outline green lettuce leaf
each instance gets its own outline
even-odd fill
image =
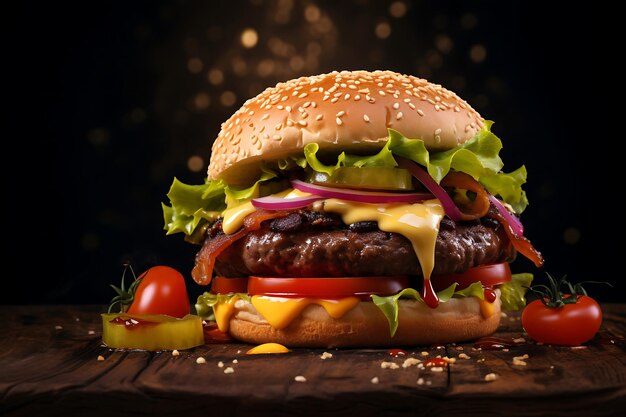
[[[533,274],[529,273],[521,273],[517,274],[513,274],[511,281],[499,286],[501,293],[502,310],[511,311],[516,311],[525,307],[526,303],[525,295],[528,287],[531,285],[533,278]]]
[[[371,297],[374,304],[378,307],[388,320],[391,337],[394,337],[398,326],[398,313],[399,309],[398,302],[399,299],[414,299],[421,302],[422,298],[418,291],[412,288],[406,288],[396,294],[389,296],[384,296],[372,295]],[[484,290],[481,282],[475,282],[461,290],[456,291],[457,283],[453,284],[447,288],[437,293],[440,303],[448,302],[451,298],[474,297],[484,301]],[[519,290],[522,286],[530,285],[532,278],[532,274],[515,274],[513,280],[509,283],[502,285],[501,289],[506,286],[511,287],[503,290],[501,295],[503,310],[505,305],[504,296],[505,291],[513,296],[514,301],[519,301],[519,298],[514,297],[520,297]],[[524,293],[521,293],[521,299],[525,306]],[[516,284],[512,284],[514,280]]]
[[[527,207],[528,201],[524,192],[521,187],[526,181],[526,170],[524,166],[510,173],[504,173],[500,172],[503,166],[499,153],[502,148],[502,143],[498,137],[491,132],[492,121],[485,121],[484,127],[470,140],[449,150],[440,152],[428,152],[422,139],[409,139],[397,131],[388,128],[389,140],[377,154],[369,156],[350,155],[343,153],[339,155],[335,164],[327,165],[320,161],[317,154],[321,148],[316,144],[307,144],[304,149],[304,161],[313,170],[331,175],[339,167],[359,167],[380,166],[393,167],[397,166],[394,156],[400,156],[411,160],[425,167],[430,175],[439,183],[451,169],[469,174],[483,185],[491,194],[498,196],[519,214]],[[300,160],[299,167],[304,164]]]
[[[195,305],[197,315],[206,320],[214,320],[213,307],[219,303],[228,303],[234,296],[238,296],[241,299],[250,302],[250,298],[248,294],[241,293],[229,294],[214,294],[209,292],[205,292],[199,296]]]

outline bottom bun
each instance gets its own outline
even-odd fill
[[[481,312],[479,300],[473,297],[461,298],[454,298],[434,309],[429,308],[422,301],[406,300],[399,300],[399,325],[394,338],[390,336],[389,323],[378,307],[371,302],[362,302],[339,319],[331,318],[322,306],[313,304],[306,307],[298,318],[294,319],[285,329],[278,330],[269,325],[249,301],[239,300],[235,303],[235,314],[231,317],[229,334],[240,341],[257,344],[272,342],[279,343],[289,347],[329,348],[340,347],[393,347],[415,345],[443,344],[474,339],[494,333],[500,322],[500,292],[496,290],[497,298],[494,303],[494,313],[486,319]]]

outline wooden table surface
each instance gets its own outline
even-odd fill
[[[100,306],[0,306],[0,415],[31,416],[81,415],[88,416],[234,415],[239,416],[348,415],[361,416],[414,415],[445,416],[456,415],[490,417],[494,415],[521,416],[598,416],[621,415],[626,409],[626,304],[605,304],[603,328],[593,341],[581,347],[559,347],[534,344],[523,334],[518,313],[503,318],[497,337],[527,339],[506,351],[474,350],[472,342],[438,347],[408,348],[409,356],[423,360],[439,355],[457,358],[456,362],[441,372],[402,366],[405,358],[392,358],[385,349],[328,350],[333,357],[321,360],[324,350],[298,349],[282,355],[244,355],[251,346],[239,343],[206,345],[186,351],[174,358],[170,352],[114,351],[101,345]],[[513,365],[513,357],[528,354],[527,366]],[[380,367],[383,361],[399,364],[398,369]],[[486,382],[484,376],[491,373],[498,375],[494,382]],[[196,364],[198,356],[207,359],[205,364]],[[307,381],[297,382],[295,376],[303,376]],[[469,359],[458,358],[461,353],[468,355]],[[229,366],[234,372],[224,373]]]

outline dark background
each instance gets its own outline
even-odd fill
[[[606,243],[623,222],[612,217],[621,210],[604,187],[612,148],[597,149],[595,143],[612,135],[611,126],[604,126],[599,116],[609,104],[601,99],[607,84],[593,75],[597,66],[610,64],[597,47],[598,42],[610,49],[611,40],[595,33],[593,12],[587,8],[546,9],[546,4],[517,1],[341,1],[251,0],[247,1],[157,1],[57,3],[24,3],[7,16],[9,30],[6,87],[13,101],[7,138],[19,151],[3,153],[5,162],[5,261],[10,267],[2,303],[105,303],[113,294],[107,284],[119,282],[123,262],[130,260],[138,271],[155,264],[168,264],[186,273],[192,297],[202,290],[188,278],[197,247],[184,243],[180,235],[165,237],[160,205],[174,176],[186,182],[200,183],[205,175],[211,144],[223,122],[248,98],[279,81],[305,75],[345,69],[388,69],[423,77],[450,88],[469,101],[486,118],[496,121],[493,130],[504,142],[502,156],[508,172],[525,163],[529,174],[526,188],[531,204],[523,216],[527,235],[548,259],[544,268],[556,276],[567,274],[574,281],[592,280],[611,281],[616,288],[589,287],[600,301],[625,301],[619,244]],[[514,271],[532,271],[544,278],[529,262],[519,259],[514,265]],[[18,171],[6,169],[12,162],[22,167]]]

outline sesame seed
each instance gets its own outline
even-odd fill
[[[283,110],[284,108],[284,106],[280,105],[279,105],[276,107],[280,110]]]
[[[396,116],[397,121],[398,120],[402,119],[403,115],[403,113],[402,112],[398,112]]]
[[[103,361],[106,359],[101,355],[100,355],[97,357],[97,361]]]
[[[350,95],[348,92],[346,95],[345,93],[344,100],[348,100],[350,99]]]
[[[347,86],[347,84],[346,83],[342,83],[339,85],[343,88],[346,88]]]
[[[298,124],[304,127],[305,126],[307,126],[307,122],[303,120],[302,120],[298,122]]]
[[[275,125],[275,130],[280,130],[282,127],[282,123],[277,123],[279,124]]]
[[[387,94],[383,91],[381,90],[378,91],[379,95],[384,96]]]
[[[408,103],[412,100],[410,98],[406,98],[403,100],[405,103]]]
[[[329,95],[325,95],[322,99],[322,101],[326,101],[330,96]]]
[[[424,116],[424,112],[420,109],[415,110],[417,111],[417,112],[420,116]]]
[[[336,117],[336,121],[337,125],[341,126],[343,124],[342,120],[338,117]]]
[[[369,94],[370,91],[369,88],[366,88],[358,90],[359,93],[365,94]]]
[[[434,134],[437,135],[441,134],[442,130],[443,129],[439,128],[435,130]]]
[[[285,105],[285,109],[287,112],[291,112],[292,111],[292,107],[288,105],[286,107]]]
[[[361,98],[362,97],[358,94],[354,96],[354,100],[357,101],[359,101]]]
[[[337,113],[336,116],[337,117],[343,117],[341,116],[345,115],[345,111],[341,111]]]
[[[435,106],[435,110],[439,111],[441,107],[437,104]]]
[[[206,362],[205,358],[201,357],[199,357],[196,359],[196,363],[199,364],[205,364]]]
[[[396,110],[400,109],[399,108],[399,102],[398,104],[397,102],[393,104],[393,108]]]
[[[302,107],[304,108],[308,108],[310,106],[311,102],[305,102]]]
[[[312,105],[313,108],[316,108],[317,106],[317,104],[314,100],[311,105]]]
[[[411,109],[415,110],[416,108],[416,106],[412,103],[408,103],[408,105]]]
[[[306,378],[304,376],[300,375],[299,375],[294,378],[294,380],[297,382],[306,382]]]
[[[302,93],[297,97],[300,98],[304,98],[308,96],[308,94],[306,93]]]
[[[383,87],[384,84],[381,82],[380,82],[376,85],[379,87]]]
[[[281,101],[286,101],[288,98],[288,96],[283,96],[280,101],[283,102]]]
[[[336,97],[332,99],[331,98],[331,103],[334,103],[338,101],[339,99],[340,98]]]
[[[230,367],[226,367],[223,372],[225,373],[223,374],[230,374],[234,373],[234,368]]]
[[[335,97],[339,97],[343,94],[342,92],[338,92],[333,95]]]
[[[454,109],[455,112],[459,112],[462,110],[457,106],[455,106]]]
[[[323,114],[319,114],[316,118],[316,121],[319,121],[323,119]]]
[[[470,129],[471,128],[470,125],[466,125],[465,130],[465,132],[468,132]]]
[[[373,377],[370,382],[373,384],[378,384],[379,382],[379,378],[377,377]]]
[[[351,84],[347,86],[349,87],[348,88],[355,90],[358,88],[354,85],[352,84]]]
[[[272,139],[277,141],[280,140],[281,140],[281,136],[277,134],[273,135]]]
[[[441,101],[441,97],[437,96],[435,96],[435,100],[436,102],[440,102]]]
[[[298,95],[298,91],[293,91],[292,96],[297,96]]]
[[[306,119],[308,117],[308,113],[306,111],[302,113],[301,117],[304,119]]]
[[[269,114],[265,114],[261,119],[262,121],[267,119],[269,118]]]
[[[288,127],[289,126],[290,127],[294,125],[294,122],[292,120],[288,120],[286,123]]]
[[[365,122],[369,122],[370,120],[369,116],[366,113],[365,115],[364,113],[363,118]]]

